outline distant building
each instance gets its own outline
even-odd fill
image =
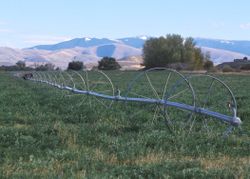
[[[249,61],[247,57],[242,58],[244,59],[234,59],[234,62],[248,62]]]

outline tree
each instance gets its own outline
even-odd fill
[[[100,60],[102,61],[98,61],[98,69],[101,70],[113,70],[120,69],[121,67],[118,62],[117,62],[115,58],[109,57],[104,57]]]
[[[206,60],[204,63],[203,68],[208,71],[212,69],[214,66],[213,62],[210,60]]]
[[[173,35],[169,34],[165,37],[156,38],[152,38],[146,41],[143,47],[143,64],[145,68],[160,67],[165,67],[176,63],[180,63],[186,64],[183,66],[191,66],[191,69],[199,69],[203,67],[203,62],[205,58],[200,48],[195,47],[194,39],[190,37],[185,39],[180,36],[181,35],[171,34]]]
[[[69,62],[68,67],[67,69],[70,70],[81,70],[85,67],[84,66],[83,62],[79,61],[71,61],[73,62]]]
[[[54,70],[55,66],[54,64],[50,63],[46,63],[46,64],[38,66],[34,69],[37,71],[49,71]]]
[[[159,37],[161,38],[152,38],[146,41],[143,47],[143,63],[142,65],[146,67],[144,68],[149,68],[161,66],[165,66],[167,64],[167,60],[165,58],[165,53],[167,53],[166,49],[165,48],[165,41],[164,37]]]
[[[24,69],[26,66],[25,62],[20,60],[16,63],[16,66],[20,69]]]
[[[195,54],[194,50],[195,48],[195,46],[194,39],[190,37],[189,37],[185,39],[184,44],[183,54],[181,62],[184,63],[191,63],[194,58]]]

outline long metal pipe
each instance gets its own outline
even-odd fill
[[[101,94],[93,91],[86,91],[73,88],[72,87],[59,85],[55,83],[47,82],[49,81],[38,80],[30,79],[33,81],[44,83],[48,84],[63,90],[67,90],[77,94],[83,94],[90,95],[110,100],[119,101],[123,101],[138,102],[154,104],[160,104],[160,105],[176,107],[176,108],[193,112],[200,114],[209,116],[214,117],[224,122],[229,123],[234,126],[238,126],[242,123],[239,117],[235,116],[230,116],[226,115],[213,111],[204,108],[198,107],[193,106],[181,103],[173,102],[165,100],[160,99],[144,98],[135,98],[119,96],[113,96]]]

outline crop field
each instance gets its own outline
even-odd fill
[[[250,178],[250,75],[237,74],[215,75],[224,81],[233,91],[237,101],[238,115],[242,121],[242,131],[236,129],[226,138],[222,136],[227,127],[215,119],[199,115],[189,124],[186,119],[194,114],[174,108],[168,108],[169,116],[174,124],[171,128],[166,124],[166,120],[160,116],[161,108],[151,104],[127,102],[109,101],[86,95],[74,94],[68,91],[63,91],[48,85],[18,78],[9,73],[0,72],[0,178],[202,178]],[[148,77],[155,79],[150,86],[147,77],[142,77],[127,91],[127,86],[139,72],[132,72],[110,71],[106,73],[112,80],[114,90],[121,90],[121,96],[148,97],[164,96],[164,86],[157,84],[166,80],[169,76],[160,71]],[[230,113],[226,107],[228,94],[218,85],[211,93],[211,100],[205,108],[224,113]],[[192,105],[192,94],[189,88],[185,86],[169,94],[173,101]],[[108,94],[113,94],[109,87],[109,83],[94,74],[89,73],[89,80],[97,84],[90,85],[91,90]],[[196,89],[209,81],[198,78],[190,80]],[[168,81],[168,85],[178,83],[178,77],[173,77]],[[78,78],[77,88],[87,88]],[[197,96],[206,97],[207,93],[197,93]],[[204,120],[210,128],[204,130]],[[202,105],[201,99],[197,104]]]

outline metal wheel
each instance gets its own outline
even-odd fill
[[[87,86],[87,91],[89,92],[93,92],[98,93],[103,95],[114,96],[115,94],[114,87],[112,82],[110,78],[103,72],[98,70],[93,70],[95,71],[89,71],[85,74],[85,78]],[[93,95],[88,95],[89,97],[89,104],[92,106],[96,103],[100,105],[105,108],[110,108],[113,102],[112,100],[108,100],[100,97],[97,97]]]
[[[60,82],[59,73],[58,71],[52,71],[50,72],[53,79],[53,85],[57,87],[61,88]]]
[[[204,74],[199,74],[197,75],[192,75],[189,79],[195,91],[196,97],[196,103],[197,107],[199,107],[233,117],[236,116],[237,110],[237,106],[235,98],[232,92],[228,86],[222,81],[216,77],[210,75]],[[197,115],[196,119],[193,124],[193,130],[204,132],[211,136],[218,135],[223,135],[221,134],[227,135],[233,128],[231,124],[227,123],[215,118],[208,116],[201,115]]]
[[[39,73],[39,72],[34,71],[33,73],[32,71],[33,77],[32,81],[33,80],[39,82],[41,81],[41,77]]]
[[[135,78],[128,86],[126,97],[129,98],[136,98],[155,99],[168,101],[186,104],[191,106],[195,106],[195,97],[193,89],[191,85],[183,75],[176,71],[171,69],[163,68],[153,68],[140,73]],[[193,112],[188,111],[179,109],[175,108],[177,107],[168,106],[161,104],[144,104],[135,102],[131,102],[127,105],[129,109],[130,117],[133,120],[139,120],[144,121],[147,119],[151,119],[148,122],[152,123],[164,120],[168,128],[171,132],[176,134],[185,130],[189,131],[192,122]]]
[[[75,90],[88,91],[88,89],[86,81],[86,73],[88,72],[84,71],[79,72],[77,71],[69,71],[70,78],[72,82],[72,85],[69,87],[72,87],[74,91]],[[72,95],[77,96],[76,99],[76,103],[79,107],[80,106],[84,103],[86,103],[87,99],[87,95],[79,94],[72,93]]]

